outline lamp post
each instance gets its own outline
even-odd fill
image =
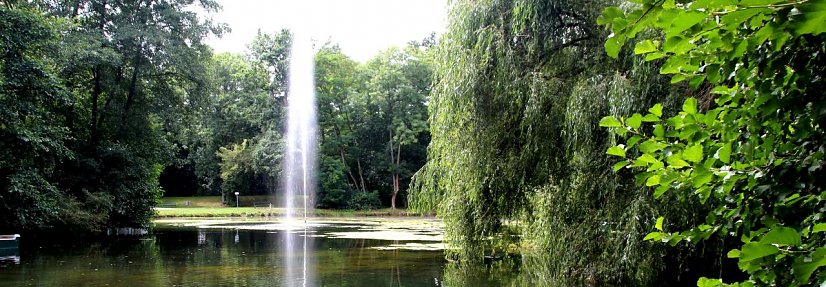
[[[236,207],[239,207],[239,192],[234,192],[234,193],[236,197]]]

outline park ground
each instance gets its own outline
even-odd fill
[[[156,209],[156,218],[185,217],[276,217],[284,214],[284,208],[271,207],[272,196],[242,196],[239,200],[239,206],[223,206],[220,196],[173,197],[163,197]],[[313,209],[310,215],[322,217],[354,217],[377,216],[383,217],[398,216],[427,216],[420,213],[409,211],[405,209],[395,209],[386,208],[373,210],[347,210]]]

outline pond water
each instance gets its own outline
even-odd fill
[[[336,220],[314,219],[307,229],[292,227],[277,221],[203,220],[176,220],[158,221],[153,232],[145,237],[111,237],[91,243],[47,243],[29,238],[21,239],[20,262],[0,261],[0,286],[301,286],[368,286],[444,286],[443,277],[447,263],[444,258],[441,241],[442,227],[438,221],[417,219],[382,219]],[[298,267],[290,266],[282,247],[289,236],[300,249],[306,241],[306,258],[301,258]],[[475,282],[461,282],[480,286],[498,285],[483,272],[469,277]],[[300,272],[290,272],[289,268],[299,268]],[[304,274],[301,279],[289,274]]]

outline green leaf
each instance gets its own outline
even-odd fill
[[[649,154],[644,154],[636,159],[639,161],[645,163],[654,163],[659,161],[656,158]]]
[[[652,173],[650,172],[643,172],[635,175],[635,183],[638,185],[642,185]]]
[[[718,9],[726,6],[735,4],[734,0],[700,0],[692,2],[690,9],[694,10],[703,8],[710,9]]]
[[[693,89],[697,89],[703,82],[704,84],[705,76],[703,75],[695,75],[689,79],[689,86]]]
[[[652,114],[646,114],[642,119],[643,122],[659,122],[660,120],[661,119],[657,116]]]
[[[664,184],[659,186],[655,189],[654,196],[655,198],[659,198],[671,187],[668,185]]]
[[[692,184],[693,187],[698,188],[709,182],[713,179],[713,173],[707,170],[698,168],[699,169],[695,169],[693,173]]]
[[[754,33],[750,40],[749,39],[749,44],[753,46],[754,47],[761,45],[773,34],[774,30],[773,26],[771,25],[764,25],[758,32]]]
[[[614,163],[613,170],[615,172],[616,172],[628,165],[630,162],[631,161],[623,160],[625,161],[621,161],[615,164]]]
[[[648,110],[650,113],[655,115],[658,117],[662,117],[662,112],[663,108],[662,104],[658,104],[660,103],[656,104]]]
[[[663,126],[658,124],[659,125],[655,125],[653,132],[654,135],[658,138],[663,138],[665,134],[665,131]]]
[[[673,20],[672,25],[669,29],[664,30],[667,36],[671,36],[676,35],[690,28],[704,19],[709,16],[707,13],[697,12],[692,11],[688,12],[681,13]]]
[[[671,78],[670,82],[671,84],[675,84],[683,81],[686,79],[686,75],[684,74],[676,74]]]
[[[715,86],[711,91],[712,95],[713,94],[730,95],[736,92],[736,88],[732,87],[733,88],[730,88],[726,86]]]
[[[773,227],[767,234],[763,235],[759,242],[765,244],[773,244],[793,246],[797,246],[801,244],[801,237],[797,230],[787,227]]]
[[[720,159],[723,163],[730,163],[731,145],[731,143],[726,143],[716,152],[715,157],[716,158]]]
[[[634,129],[638,129],[640,127],[642,120],[642,115],[638,113],[636,113],[627,119],[626,120],[626,124],[630,127]]]
[[[646,182],[645,185],[650,187],[651,186],[656,186],[660,184],[660,176],[658,175],[653,175],[649,177]]]
[[[655,27],[662,29],[670,28],[673,21],[682,11],[677,9],[663,9],[659,14],[654,24]]]
[[[660,52],[654,52],[647,54],[645,58],[645,61],[650,61],[654,60],[659,59],[665,56],[665,54]]]
[[[663,233],[659,232],[652,232],[648,234],[642,239],[645,241],[653,240],[654,241],[658,241],[662,240],[665,236]]]
[[[721,279],[710,279],[705,277],[701,277],[698,281],[697,284],[698,287],[716,287],[725,286],[723,283]]]
[[[641,54],[645,54],[657,51],[657,46],[658,48],[659,43],[651,40],[645,40],[640,42],[639,42],[635,45],[634,52],[634,53],[638,55]]]
[[[772,13],[772,10],[767,8],[757,9],[756,7],[751,9],[742,9],[730,12],[721,17],[720,20],[721,24],[725,25],[729,27],[737,27],[741,25],[752,17],[758,14],[763,13]]]
[[[626,18],[623,12],[620,8],[613,6],[604,9],[601,15],[597,19],[597,25],[605,25],[613,23],[614,19],[619,17],[622,18]]]
[[[710,198],[711,192],[711,188],[708,186],[703,186],[699,188],[698,188],[695,193],[699,195],[700,199],[700,203],[704,203]]]
[[[609,37],[606,41],[604,45],[607,55],[612,58],[617,58],[620,49],[624,43],[624,39],[620,39],[622,38],[618,36],[612,36],[614,37]]]
[[[632,147],[643,138],[638,135],[633,135],[626,143],[626,144],[628,147]]]
[[[763,6],[775,4],[783,2],[785,2],[788,0],[741,0],[739,4],[741,6]]]
[[[663,231],[663,227],[664,217],[658,217],[655,224],[655,228],[660,231]]]
[[[622,127],[621,122],[614,117],[612,116],[604,116],[599,122],[599,126],[602,127]]]
[[[641,152],[646,153],[652,153],[667,147],[667,144],[652,140],[648,140],[640,144],[638,148]]]
[[[667,59],[660,69],[660,74],[674,74],[679,73],[684,65],[686,65],[686,59],[682,57],[672,56]]]
[[[684,54],[693,48],[694,46],[688,39],[680,36],[676,36],[667,38],[662,47],[663,52],[669,53],[673,53],[679,55]]]
[[[778,253],[779,249],[775,246],[767,244],[758,243],[752,242],[744,244],[741,250],[740,258],[740,262],[746,262],[761,258]]]
[[[703,147],[700,145],[694,145],[692,146],[687,148],[683,151],[682,156],[685,160],[693,162],[698,162],[702,161],[703,157]]]
[[[806,285],[808,283],[811,276],[817,269],[825,265],[826,265],[826,248],[822,247],[818,247],[810,256],[801,256],[797,257],[792,265],[793,273],[797,282],[802,285]]]
[[[697,111],[697,102],[696,98],[690,97],[685,100],[685,101],[682,107],[683,111],[689,114],[695,114]]]
[[[685,140],[690,140],[694,135],[696,133],[700,131],[699,125],[691,123],[693,124],[686,124],[679,133],[679,138]]]
[[[826,31],[826,6],[826,1],[809,1],[811,2],[801,5],[798,7],[802,15],[802,21],[798,22],[795,29],[795,34],[800,35],[807,34],[818,35]]]
[[[676,154],[666,158],[666,162],[668,163],[670,167],[678,169],[683,167],[690,166],[690,165],[677,154]]]
[[[812,230],[813,233],[824,232],[826,232],[826,223],[819,223],[815,225]]]
[[[727,254],[727,258],[739,258],[740,256],[740,250],[736,249],[731,249]]]
[[[622,147],[618,146],[613,146],[615,147],[610,147],[606,152],[607,154],[621,157],[625,157],[626,156],[626,152],[625,151]]]
[[[731,58],[734,59],[742,57],[744,55],[748,48],[748,42],[746,41],[741,41],[737,46],[732,52],[731,54]]]

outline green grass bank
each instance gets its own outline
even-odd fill
[[[268,203],[274,203],[272,196],[264,195],[262,196],[240,196],[239,207],[229,206],[223,206],[220,196],[176,197],[163,197],[156,209],[156,218],[186,217],[278,217],[284,214],[284,208],[270,207]],[[403,209],[394,209],[386,208],[374,210],[343,210],[313,209],[309,215],[319,217],[405,217],[428,216],[433,215],[414,212]]]

